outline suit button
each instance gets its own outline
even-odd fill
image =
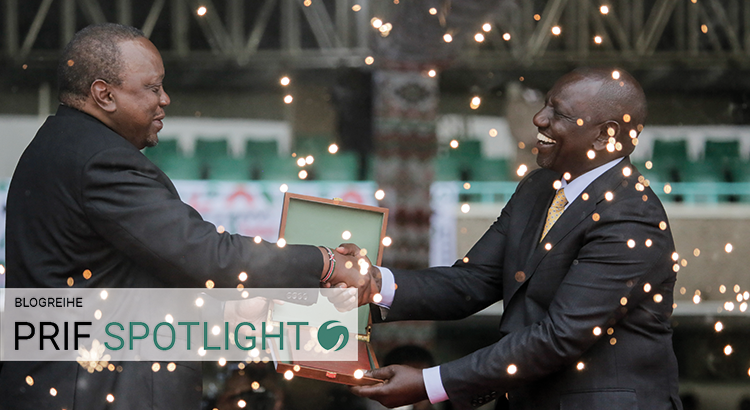
[[[526,276],[524,272],[523,271],[519,271],[515,273],[515,280],[518,282],[523,282],[526,278]]]

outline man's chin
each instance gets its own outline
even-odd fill
[[[159,144],[157,143],[159,142],[158,135],[148,136],[145,142],[145,147],[154,147]]]
[[[537,165],[542,168],[548,169],[551,167],[552,163],[552,158],[546,156],[538,155],[537,154],[536,161]]]

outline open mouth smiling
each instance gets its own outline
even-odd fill
[[[537,134],[537,139],[541,146],[551,146],[556,144],[556,141],[540,133]]]

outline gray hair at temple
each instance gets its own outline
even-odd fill
[[[84,103],[89,94],[91,86],[95,80],[100,79],[111,84],[118,85],[122,84],[121,73],[125,64],[122,60],[118,43],[145,37],[142,31],[133,27],[112,23],[104,23],[86,27],[75,34],[73,38],[66,46],[59,61],[57,70],[60,102],[71,107],[80,108]]]

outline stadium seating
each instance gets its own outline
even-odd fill
[[[208,161],[207,174],[208,179],[213,180],[238,181],[250,180],[252,176],[251,160],[248,158],[231,158],[226,157],[222,158],[215,158]]]

